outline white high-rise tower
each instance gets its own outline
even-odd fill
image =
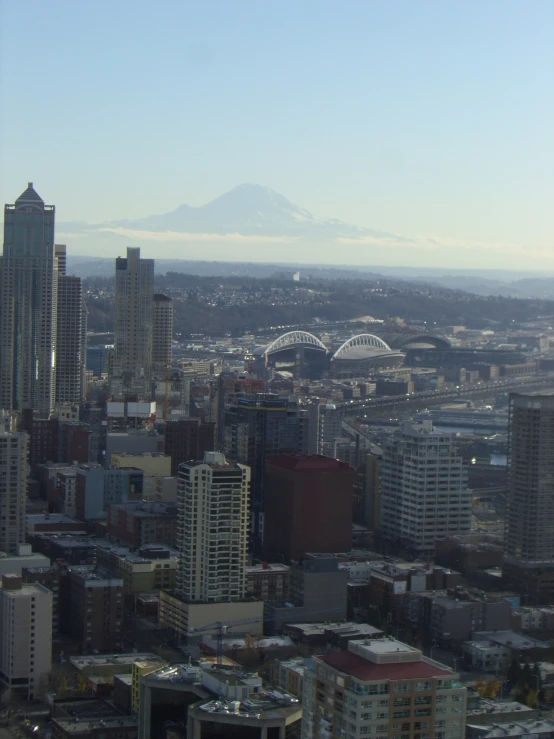
[[[471,498],[467,483],[467,469],[462,459],[457,453],[452,435],[434,430],[431,422],[413,423],[407,421],[383,448],[381,475],[381,531],[384,537],[413,551],[416,556],[433,556],[436,539],[455,534],[468,533],[471,528]]]

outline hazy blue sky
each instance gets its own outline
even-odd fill
[[[11,203],[31,179],[45,199],[56,204],[59,221],[134,218],[172,209],[183,202],[198,206],[242,182],[266,184],[316,214],[401,234],[494,246],[499,256],[505,243],[546,264],[554,242],[554,2],[550,0],[312,0],[210,0],[145,2],[141,0],[3,0],[0,4],[1,19],[0,199]]]

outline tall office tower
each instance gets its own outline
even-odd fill
[[[426,657],[417,649],[394,639],[365,640],[349,641],[348,650],[314,657],[304,672],[302,699],[303,711],[301,739],[326,739],[332,736],[360,739],[370,736],[374,739],[387,739],[393,736],[408,739],[463,739],[465,734],[467,691],[450,668]]]
[[[4,219],[4,242],[2,264],[2,281],[0,293],[0,407],[9,410],[31,408],[46,416],[53,410],[55,398],[56,319],[57,315],[57,272],[54,251],[54,232],[55,210],[54,205],[46,205],[30,184],[13,205],[6,205]]]
[[[19,545],[25,543],[25,522],[28,464],[28,433],[10,431],[10,420],[2,416],[0,411],[0,550],[9,554],[17,554]]]
[[[511,580],[525,599],[525,603],[551,603],[554,593],[554,395],[535,395],[512,393],[509,399],[508,452],[508,484],[504,563],[504,575]]]
[[[85,359],[83,355],[83,295],[81,278],[62,274],[58,274],[57,328],[56,355],[56,405],[65,404],[78,404],[82,402],[83,396],[83,366]]]
[[[222,453],[206,452],[203,461],[182,464],[179,469],[178,486],[178,526],[177,547],[180,555],[177,576],[177,589],[187,602],[216,602],[244,600],[246,592],[246,575],[250,470],[247,466],[227,461]]]
[[[471,528],[471,497],[467,485],[467,468],[456,450],[452,434],[434,430],[431,422],[413,423],[407,421],[384,446],[381,467],[381,531],[384,538],[410,550],[417,556],[434,556],[436,539],[455,534],[468,533]]]
[[[52,642],[52,619],[53,595],[51,591],[39,584],[22,584],[21,576],[8,574],[2,576],[2,585],[0,589],[0,685],[8,692],[2,698],[9,700],[17,697],[26,700],[42,699],[47,689],[51,668]]]
[[[165,370],[171,366],[172,356],[173,314],[173,303],[172,299],[162,294],[156,293],[153,297],[153,337],[152,362],[154,371],[163,374]]]
[[[225,451],[231,459],[249,466],[252,474],[251,491],[252,530],[256,541],[261,542],[263,538],[264,514],[264,487],[266,463],[284,454],[308,454],[309,419],[307,410],[294,398],[261,393],[250,396],[239,398],[235,404],[230,405],[225,415]]]
[[[151,394],[150,382],[151,378],[153,328],[154,260],[140,258],[140,249],[128,247],[126,258],[116,258],[114,376],[125,378],[124,386],[139,395],[141,399],[149,399]]]
[[[344,436],[342,429],[343,411],[334,404],[317,402],[309,406],[310,427],[309,450],[312,454],[324,454],[324,445],[334,442],[338,438]]]

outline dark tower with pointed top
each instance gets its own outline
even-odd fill
[[[11,410],[34,409],[40,415],[47,416],[53,409],[55,398],[57,275],[54,241],[55,207],[46,204],[30,184],[15,203],[5,205],[4,228],[4,240],[0,287],[0,408]]]

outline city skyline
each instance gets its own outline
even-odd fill
[[[4,164],[0,193],[6,203],[20,180],[33,179],[58,205],[58,222],[65,225],[77,222],[103,223],[119,218],[136,219],[173,210],[184,203],[197,207],[246,181],[270,187],[320,218],[333,218],[422,243],[434,266],[454,267],[460,251],[483,266],[552,267],[553,226],[548,214],[552,195],[552,95],[552,50],[548,39],[554,11],[550,3],[472,2],[459,7],[434,2],[387,4],[353,2],[343,5],[310,2],[261,8],[254,3],[170,4],[171,25],[164,14],[151,17],[146,3],[111,6],[109,29],[101,21],[104,4],[71,6],[59,0],[52,7],[3,7],[3,93],[12,113],[2,121],[1,153]],[[396,241],[372,245],[362,240],[322,253],[316,244],[303,244],[302,261],[354,264],[419,263],[422,251],[402,253]],[[232,235],[208,242],[210,258],[267,259],[263,250],[254,251]],[[25,93],[40,61],[43,74],[56,82],[56,96],[40,90],[36,99]],[[193,257],[201,244],[164,243],[165,256]],[[47,148],[33,135],[38,104]],[[75,253],[86,253],[86,247],[66,239]],[[145,255],[153,256],[155,246],[142,243]],[[103,55],[96,54],[98,37],[102,39]]]

